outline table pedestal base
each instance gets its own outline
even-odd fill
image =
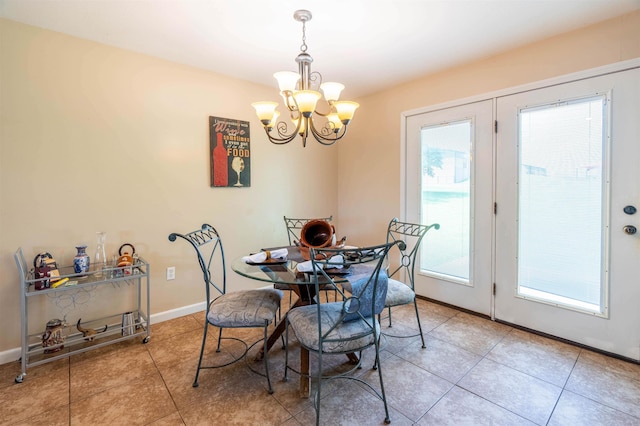
[[[310,378],[309,374],[310,366],[309,351],[301,346],[300,351],[300,382],[299,389],[301,398],[309,398],[310,394]],[[286,329],[286,313],[284,318],[277,323],[274,330],[267,340],[266,347],[261,348],[256,355],[255,361],[262,361],[264,356],[264,350],[269,351],[273,346],[282,336]],[[313,303],[313,296],[307,291],[300,291],[302,286],[291,286],[294,292],[298,295],[298,300],[289,308],[292,309],[296,307],[308,305]],[[349,353],[347,356],[352,364],[357,364],[359,360],[358,356],[354,353]]]

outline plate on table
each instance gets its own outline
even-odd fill
[[[277,258],[272,258],[261,262],[253,262],[249,260],[246,261],[247,264],[252,265],[274,265],[283,264],[287,262],[287,259]]]

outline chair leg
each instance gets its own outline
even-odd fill
[[[281,301],[279,306],[278,313],[278,321],[281,321],[282,315],[282,301]],[[289,291],[289,296],[290,294],[289,301],[289,306],[293,305],[292,304],[292,295],[293,291]]]
[[[282,301],[280,301],[278,311],[278,321],[282,320],[281,319],[282,311]]]
[[[291,308],[292,304],[292,299],[293,291],[289,291],[289,296],[290,294],[289,301],[289,308]],[[284,337],[281,334],[282,348],[283,349],[285,349],[286,345]],[[281,314],[279,320],[280,322],[281,320]]]
[[[222,327],[219,328],[219,333],[217,347],[216,352],[220,352],[222,336]]]
[[[196,374],[194,381],[192,385],[194,387],[198,387],[198,380],[199,374],[201,367],[203,355],[204,352],[207,335],[208,327],[208,321],[206,321],[204,327],[204,332],[203,339],[201,347],[201,350],[198,363]]]
[[[388,308],[388,313],[389,323],[388,327],[391,328],[392,326],[391,308],[391,307],[390,306],[386,308]]]
[[[278,311],[278,321],[279,323],[282,319],[282,301],[280,300]],[[281,338],[283,346],[283,350],[284,348],[284,340]]]
[[[285,332],[284,331],[285,341],[285,370],[283,380],[285,382],[289,381],[288,380],[288,357],[289,353],[288,338],[289,329],[288,325],[288,321],[289,320],[285,319],[286,323]]]
[[[316,426],[319,426],[320,422],[320,408],[321,400],[322,370],[323,366],[322,359],[323,361],[322,351],[318,351],[318,367],[317,380],[316,378],[317,384],[317,391],[314,398],[314,406],[316,410]]]
[[[373,370],[377,370],[378,368],[379,358],[377,352],[374,361],[374,363],[372,367]],[[379,347],[381,336],[382,338],[382,334],[381,334],[379,339],[378,340],[378,345]]]
[[[376,353],[376,356],[374,360],[374,363],[372,367],[373,370],[377,370],[377,367],[379,359],[378,358]],[[381,318],[381,314],[378,314],[378,322],[381,326],[382,323]],[[378,343],[379,343],[381,338],[382,338],[382,333],[380,333],[380,335],[378,339]]]
[[[273,394],[274,392],[271,382],[269,370],[268,359],[268,351],[266,350],[265,349],[263,357],[265,369],[265,372],[268,384],[268,390],[269,394]],[[269,322],[265,320],[264,335],[264,342],[263,347],[265,348],[267,347],[268,333],[268,328]]]
[[[278,322],[282,321],[282,304],[280,301],[280,304]],[[292,299],[293,291],[289,291],[289,309],[292,305]],[[282,349],[285,349],[286,345],[284,336],[281,335]]]
[[[385,391],[384,387],[383,380],[381,365],[379,361],[379,339],[375,339],[375,343],[376,363],[379,376],[380,386],[382,398],[385,410],[385,421],[384,419],[385,424],[391,423],[391,421],[387,404]]]
[[[424,337],[421,326],[421,324],[418,311],[417,303],[417,299],[415,297],[414,299],[414,306],[416,315],[416,319],[418,324],[419,331],[422,342],[422,348],[426,348]]]

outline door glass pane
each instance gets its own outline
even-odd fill
[[[599,96],[551,105],[521,110],[519,121],[520,156],[518,190],[519,203],[518,220],[519,233],[518,250],[518,295],[587,311],[601,312],[602,291],[601,286],[603,250],[603,168],[605,99]]]
[[[421,180],[421,220],[423,224],[439,223],[441,228],[437,231],[430,231],[422,245],[420,271],[446,276],[458,281],[469,282],[470,238],[471,172],[471,120],[423,128],[421,132],[422,175]]]

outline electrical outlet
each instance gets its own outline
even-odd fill
[[[166,274],[166,280],[174,280],[176,271],[175,272],[175,267],[171,266],[173,267],[167,267]]]

